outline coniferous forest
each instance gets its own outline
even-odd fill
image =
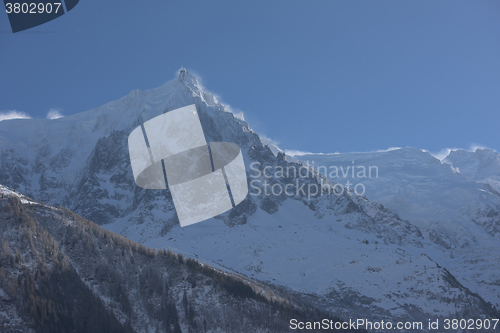
[[[303,321],[312,321],[326,318],[340,320],[331,314],[323,312],[276,287],[266,285],[231,272],[217,269],[193,259],[168,251],[151,249],[108,231],[64,208],[56,208],[32,201],[28,198],[2,195],[0,199],[0,314],[0,327],[3,332],[104,332],[289,332],[289,320],[293,318]]]

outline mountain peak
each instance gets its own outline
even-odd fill
[[[450,151],[449,155],[443,160],[448,163],[452,163],[457,162],[460,160],[469,160],[470,162],[474,161],[476,164],[484,166],[488,165],[492,163],[500,163],[500,154],[496,151],[490,148],[478,148],[473,151],[465,150],[462,149]]]
[[[183,67],[181,65],[181,67],[177,73],[177,80],[182,84],[192,89],[203,90],[201,85],[199,82],[197,77],[193,74]]]

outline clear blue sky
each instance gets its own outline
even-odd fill
[[[65,115],[82,112],[123,96],[135,88],[146,89],[156,87],[173,78],[175,72],[181,65],[200,74],[206,87],[221,96],[223,101],[243,111],[252,128],[277,141],[283,148],[317,152],[367,151],[395,146],[411,146],[436,151],[446,147],[468,148],[471,144],[479,144],[500,150],[500,1],[421,0],[393,1],[314,0],[308,1],[206,1],[151,0],[147,1],[114,0],[100,1],[82,0],[71,12],[53,21],[25,32],[11,34],[6,13],[0,13],[0,111],[16,110],[25,112],[36,118],[45,117],[50,108],[57,108]]]

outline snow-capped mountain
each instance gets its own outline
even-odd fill
[[[382,204],[419,227],[424,235],[447,248],[461,248],[473,243],[488,239],[490,235],[500,240],[500,222],[496,212],[500,212],[500,195],[482,183],[470,180],[456,169],[434,157],[429,152],[413,148],[399,148],[386,151],[367,153],[324,154],[310,154],[295,157],[306,161],[334,181],[342,183],[351,182],[351,186],[371,200]],[[472,165],[467,172],[476,174]],[[444,161],[449,162],[448,156]],[[495,164],[500,168],[500,163]]]
[[[380,203],[420,229],[424,238],[440,246],[444,255],[439,261],[473,290],[483,289],[489,300],[497,304],[500,293],[500,270],[497,264],[500,259],[500,194],[488,183],[500,175],[499,166],[498,153],[492,150],[479,150],[475,152],[453,151],[442,162],[427,151],[413,148],[398,148],[385,151],[362,153],[324,154],[308,154],[294,157],[306,161],[332,180],[342,183],[349,182],[370,200]]]
[[[473,151],[463,150],[451,150],[448,156],[443,159],[443,162],[451,165],[457,169],[463,175],[469,179],[477,182],[481,182],[492,186],[495,191],[500,192],[500,154],[493,149],[485,148],[478,148]]]
[[[306,165],[287,158],[277,147],[269,148],[241,117],[236,117],[200,86],[196,77],[182,69],[175,79],[158,88],[146,91],[135,90],[123,98],[96,109],[55,120],[28,119],[0,122],[0,183],[47,203],[66,206],[79,214],[131,239],[151,247],[167,248],[259,280],[281,285],[303,297],[319,297],[316,302],[342,316],[386,319],[405,318],[424,319],[429,317],[488,313],[495,310],[484,299],[498,304],[499,272],[489,261],[485,272],[481,277],[467,276],[455,279],[459,261],[450,259],[450,255],[456,255],[468,238],[451,228],[436,229],[442,233],[434,236],[418,223],[404,220],[383,206],[344,188],[336,194],[326,195],[336,185]],[[130,132],[142,123],[158,115],[193,103],[196,104],[207,142],[232,142],[238,144],[242,151],[250,186],[250,195],[237,207],[215,218],[184,228],[179,227],[170,192],[166,190],[145,190],[135,186],[128,153],[127,139]],[[471,244],[484,237],[494,248],[495,223],[484,210],[485,217],[475,223],[476,229],[464,222]],[[470,206],[469,210],[482,209],[488,205],[494,211],[495,195],[484,190],[485,199],[478,198],[479,206]],[[437,161],[438,178],[442,175],[469,184],[463,176],[445,171],[446,166]],[[399,163],[410,168],[420,168],[425,159],[414,158],[414,166],[403,159]],[[482,265],[481,252],[476,252],[477,258],[469,257],[472,265]],[[451,192],[458,200],[463,192],[474,200],[484,192],[475,196],[465,191]],[[400,182],[419,180],[401,175]],[[438,238],[450,243],[449,248],[438,242]],[[325,190],[324,194],[311,192],[307,189]],[[400,183],[402,201],[406,187]],[[289,192],[278,193],[272,189],[285,189]],[[292,172],[302,168],[306,175]],[[391,184],[386,184],[386,191],[391,191]],[[454,197],[442,200],[453,202]],[[430,176],[436,170],[429,168]]]

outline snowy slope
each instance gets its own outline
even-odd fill
[[[389,243],[372,234],[349,226],[358,223],[356,215],[333,215],[318,219],[308,207],[297,205],[289,199],[276,214],[270,215],[259,209],[245,225],[229,228],[215,219],[186,228],[174,228],[166,236],[149,235],[139,226],[127,227],[124,231],[120,223],[105,226],[132,239],[141,240],[146,245],[152,247],[165,247],[195,257],[200,260],[214,263],[268,283],[286,286],[294,293],[321,295],[326,306],[339,316],[364,317],[392,320],[399,318],[424,319],[429,316],[444,316],[467,309],[477,313],[477,300],[465,287],[451,284],[447,272],[434,261],[441,251],[436,246],[417,237],[409,237],[404,241],[409,245]],[[155,229],[148,229],[147,233],[154,233]],[[468,304],[476,304],[470,308]]]
[[[129,238],[149,246],[169,248],[260,279],[282,285],[297,293],[309,293],[321,296],[321,303],[343,314],[388,318],[399,316],[409,318],[442,315],[463,311],[480,314],[485,310],[481,297],[499,303],[497,288],[480,282],[489,273],[488,284],[499,273],[495,267],[487,267],[481,276],[464,276],[464,281],[455,282],[445,268],[458,266],[458,261],[449,260],[451,250],[432,240],[427,232],[422,233],[416,225],[436,225],[436,221],[411,224],[380,205],[371,202],[347,189],[340,195],[304,195],[297,190],[304,186],[335,185],[319,175],[260,178],[259,188],[264,189],[266,185],[289,186],[296,195],[251,195],[234,209],[211,220],[184,228],[179,227],[169,190],[143,190],[134,184],[128,153],[127,139],[131,130],[155,116],[189,104],[196,104],[207,142],[220,141],[234,142],[241,147],[250,181],[253,162],[258,162],[260,172],[265,166],[274,172],[282,168],[302,166],[262,142],[241,117],[236,117],[200,86],[196,78],[188,72],[180,71],[175,79],[158,88],[147,91],[135,90],[125,97],[93,110],[55,120],[16,120],[0,122],[0,183],[47,203],[67,206],[79,214]],[[465,222],[463,232],[456,232],[453,255],[459,251],[460,245],[494,237],[485,227],[489,221],[487,216],[473,227]],[[486,199],[478,201],[481,208],[490,203],[493,194],[485,194]],[[330,299],[344,299],[344,307],[340,308]],[[470,258],[478,266],[482,257],[478,251],[477,258]],[[448,175],[438,160],[444,175],[466,179],[457,174]],[[415,168],[421,167],[422,160],[414,157]],[[401,165],[412,168],[401,155]],[[450,233],[456,229],[443,226],[443,230]],[[414,198],[401,187],[402,194]],[[453,194],[460,198],[461,191]],[[474,296],[469,289],[480,294]]]
[[[491,185],[497,192],[500,192],[500,154],[492,149],[486,148],[479,148],[474,151],[460,150],[451,150],[448,156],[442,161],[451,165],[458,170],[463,175],[469,179],[478,182],[480,182]]]
[[[426,239],[440,246],[441,250],[436,258],[455,275],[461,277],[472,290],[477,291],[483,290],[483,294],[494,303],[498,303],[500,292],[500,268],[497,263],[500,259],[500,195],[487,184],[470,180],[448,164],[443,163],[426,151],[413,148],[400,148],[384,151],[361,153],[329,154],[311,154],[294,157],[306,161],[331,179],[343,183],[349,182],[361,192],[364,185],[365,195],[368,199],[382,204],[420,229]],[[474,167],[486,165],[479,163],[470,165],[469,172],[475,174]],[[372,174],[362,172],[363,168],[368,170],[372,166]]]

